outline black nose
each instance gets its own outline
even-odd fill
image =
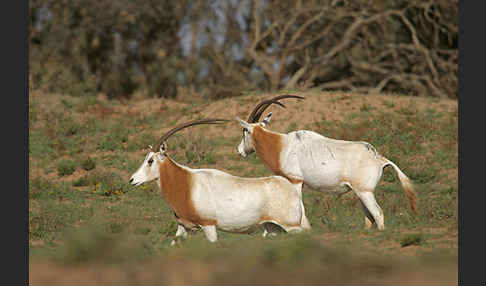
[[[131,178],[129,182],[132,183],[133,182],[133,178]]]

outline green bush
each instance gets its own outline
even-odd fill
[[[58,175],[61,176],[70,175],[74,172],[76,168],[76,164],[74,161],[65,159],[65,160],[60,161],[57,166]]]
[[[411,234],[403,236],[400,240],[400,243],[402,247],[405,247],[411,245],[421,245],[423,244],[425,240],[423,235],[420,233],[416,234]]]
[[[92,158],[89,157],[87,158],[81,162],[81,166],[84,170],[88,171],[94,169],[96,167],[96,163],[95,162]]]

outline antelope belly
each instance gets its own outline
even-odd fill
[[[243,188],[236,191],[230,189],[226,190],[213,189],[209,190],[196,190],[193,194],[193,201],[195,208],[201,217],[216,220],[218,229],[233,232],[240,232],[245,231],[259,223],[265,208],[265,190],[254,191],[247,188]]]

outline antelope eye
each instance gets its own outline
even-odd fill
[[[148,164],[150,167],[153,162],[153,158],[150,158],[147,163],[148,163]]]

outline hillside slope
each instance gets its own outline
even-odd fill
[[[208,270],[191,255],[197,252],[201,260],[211,256],[216,265],[223,265],[229,250],[238,250],[233,258],[235,268],[228,267],[228,274],[249,259],[244,253],[264,253],[251,261],[276,275],[282,271],[265,264],[269,257],[281,258],[285,267],[295,262],[302,263],[312,256],[316,269],[334,267],[314,254],[349,247],[381,255],[397,257],[409,257],[432,265],[446,260],[451,270],[457,268],[458,204],[458,110],[457,101],[390,95],[363,95],[347,93],[292,92],[307,98],[302,101],[293,99],[281,100],[288,107],[271,106],[265,111],[274,113],[268,129],[279,132],[308,129],[336,139],[367,141],[375,146],[379,152],[396,163],[414,182],[419,198],[419,213],[416,217],[410,211],[395,173],[387,167],[377,188],[376,197],[384,212],[386,230],[364,230],[364,216],[357,198],[351,192],[341,196],[329,196],[304,187],[304,201],[307,215],[313,228],[310,237],[281,235],[274,239],[262,240],[260,231],[243,235],[219,232],[220,245],[209,249],[201,232],[192,233],[184,245],[189,250],[173,252],[168,245],[177,229],[172,213],[160,196],[155,182],[136,188],[128,185],[128,178],[139,166],[147,152],[147,145],[154,144],[161,135],[175,125],[193,119],[216,117],[233,120],[223,125],[194,127],[181,131],[168,140],[169,155],[178,162],[193,168],[215,168],[243,177],[267,176],[272,174],[254,154],[245,159],[238,156],[236,148],[241,139],[241,127],[234,117],[246,119],[253,106],[261,100],[280,94],[252,94],[209,102],[198,97],[112,101],[92,97],[78,98],[32,91],[29,100],[29,245],[31,260],[30,278],[40,281],[69,270],[51,265],[52,273],[42,274],[49,263],[81,262],[84,266],[75,271],[92,274],[89,268],[108,257],[118,262],[137,257],[161,260],[150,264],[147,270],[167,261],[169,256]],[[437,282],[428,274],[418,275],[416,286],[424,279],[431,283]],[[408,276],[410,272],[393,272],[391,279]],[[448,271],[448,282],[457,282],[457,274]],[[357,258],[356,269],[367,264]],[[294,248],[299,245],[315,245],[308,249]],[[436,258],[424,261],[420,260],[425,254]],[[206,281],[216,281],[217,276],[208,276]],[[119,268],[108,268],[111,273],[118,273]],[[370,270],[377,279],[383,274]],[[387,264],[375,263],[379,269]],[[356,285],[354,280],[345,285]],[[307,254],[294,256],[302,251]]]

